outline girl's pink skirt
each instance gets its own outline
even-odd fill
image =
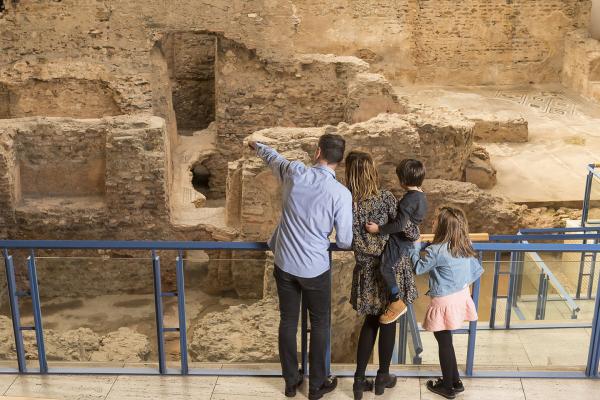
[[[476,321],[478,318],[476,307],[471,297],[469,287],[453,294],[441,297],[433,297],[425,316],[423,324],[423,328],[428,331],[433,332],[445,330],[455,330],[461,328],[465,321]]]

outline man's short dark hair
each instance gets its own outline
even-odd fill
[[[425,178],[426,171],[424,166],[422,162],[418,160],[412,159],[403,159],[399,164],[396,169],[396,173],[399,179],[400,183],[406,186],[416,186],[418,187],[422,185]]]
[[[345,150],[345,139],[339,135],[335,134],[325,134],[320,137],[318,145],[321,151],[321,157],[329,163],[332,164],[336,164],[340,163],[343,159]]]

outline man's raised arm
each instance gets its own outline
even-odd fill
[[[289,161],[275,150],[268,146],[251,140],[248,145],[257,152],[257,156],[261,158],[270,168],[275,176],[281,181],[286,177],[298,172],[303,171],[306,167],[301,161]]]

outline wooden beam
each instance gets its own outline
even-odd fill
[[[489,241],[489,234],[487,233],[472,233],[468,235],[470,236],[469,237],[472,242],[485,242]],[[420,238],[421,241],[425,242],[429,242],[433,240],[434,236],[434,234],[422,234]]]

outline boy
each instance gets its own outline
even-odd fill
[[[380,316],[380,323],[389,324],[394,322],[408,310],[403,300],[397,282],[394,267],[402,256],[409,257],[409,251],[413,245],[413,242],[419,240],[420,233],[418,226],[423,222],[427,209],[427,203],[425,195],[420,188],[425,178],[425,168],[421,161],[411,159],[406,159],[401,161],[396,170],[401,187],[407,192],[398,203],[398,211],[395,219],[381,226],[371,222],[366,224],[366,230],[373,234],[380,233],[390,235],[381,259],[380,270],[389,294],[389,303],[385,313]]]

